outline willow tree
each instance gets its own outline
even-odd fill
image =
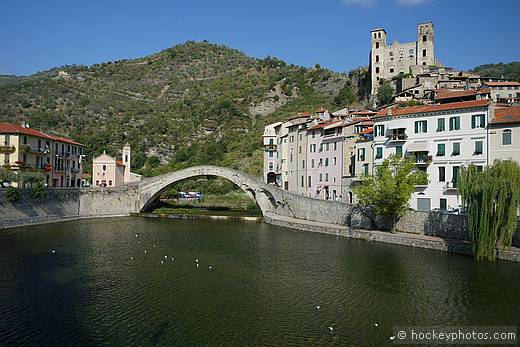
[[[472,242],[473,253],[477,260],[487,259],[494,260],[496,256],[496,248],[503,249],[511,246],[512,238],[517,226],[517,216],[520,206],[520,165],[514,161],[509,160],[505,161],[496,161],[484,171],[478,171],[476,167],[472,165],[461,170],[458,185],[463,203],[467,209],[470,234]]]

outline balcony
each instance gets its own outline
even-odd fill
[[[408,136],[407,135],[405,132],[405,128],[400,128],[396,129],[390,129],[389,133],[387,135],[388,141],[391,142],[402,142],[406,141]]]
[[[16,150],[14,146],[9,146],[5,145],[7,146],[0,146],[0,153],[5,153],[7,154],[14,153]]]
[[[431,155],[427,155],[419,154],[422,152],[417,152],[415,156],[415,164],[418,166],[427,166],[431,164],[432,160],[432,156]]]
[[[277,150],[277,145],[275,144],[264,144],[264,148],[266,151],[273,150]]]
[[[450,181],[452,182],[447,182],[444,187],[444,191],[456,191],[457,189],[457,182],[455,181]]]

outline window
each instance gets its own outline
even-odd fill
[[[305,169],[305,160],[302,160],[302,169]]]
[[[274,154],[274,152],[272,151],[268,151],[268,156],[269,158],[273,158]]]
[[[455,156],[460,155],[460,143],[458,142],[454,142],[453,145],[452,156]]]
[[[460,170],[460,166],[453,166],[452,177],[452,179],[453,187],[457,187],[457,183],[459,175]]]
[[[423,49],[422,54],[423,57],[426,57],[426,49]]]
[[[325,167],[328,167],[329,163],[329,158],[325,158]]]
[[[369,172],[369,165],[365,163],[364,165],[363,163],[363,174],[366,176],[368,176]]]
[[[302,140],[302,135],[300,132],[299,136],[299,140]]]
[[[440,132],[445,131],[445,119],[443,118],[438,118],[437,121],[437,132]]]
[[[315,138],[315,131],[312,131],[312,138]]]
[[[365,148],[359,148],[358,151],[358,161],[365,161]]]
[[[397,145],[395,149],[395,154],[401,156],[402,156],[403,152],[402,145]]]
[[[319,151],[322,152],[323,150],[323,143],[320,143],[320,147]]]
[[[427,41],[427,39],[426,35],[422,35],[422,41],[425,42]]]
[[[375,128],[375,134],[376,138],[378,136],[384,136],[384,125],[376,125]]]
[[[512,133],[510,129],[507,129],[502,131],[502,145],[511,145],[512,143]]]
[[[379,62],[379,55],[376,55],[375,57],[375,61],[378,62]]]
[[[303,153],[302,152],[302,146],[299,146],[299,154]]]
[[[437,145],[437,156],[444,156],[445,154],[445,144],[441,143],[440,143],[438,144]]]
[[[394,73],[394,68],[390,68],[389,71],[390,73]]]
[[[337,142],[334,142],[333,145],[334,152],[335,151],[337,150]]]
[[[415,124],[415,133],[427,133],[427,121],[425,120],[421,121],[416,121]]]
[[[291,135],[290,138],[289,142],[292,142],[290,143],[294,142],[294,135]]]
[[[376,42],[376,49],[380,48],[379,47],[379,42]]]
[[[304,177],[302,174],[301,179],[301,186],[303,189],[304,185]]]
[[[481,141],[475,141],[475,146],[474,155],[479,155],[483,153],[483,142]]]
[[[315,163],[314,159],[311,159],[311,168],[314,168],[315,164]]]
[[[376,74],[379,73],[379,67],[376,67]]]
[[[447,208],[447,199],[445,198],[440,198],[440,209],[442,210],[446,210]]]
[[[293,155],[291,152],[290,157],[290,162],[293,162]]]
[[[319,181],[322,182],[323,180],[323,176],[321,172],[319,175]]]
[[[337,164],[337,158],[335,157],[333,157],[333,165],[336,166]]]
[[[311,187],[311,176],[308,176],[308,187]]]
[[[383,156],[383,148],[381,147],[377,147],[376,150],[376,154],[375,158],[377,159],[381,159]]]
[[[325,181],[328,182],[328,173],[325,173]]]
[[[484,114],[480,114],[478,115],[472,115],[472,129],[477,128],[485,128],[485,116]]]
[[[109,184],[107,185],[112,186],[112,180],[109,180]]]
[[[413,55],[414,54],[414,50],[413,49],[409,49],[409,55]]]
[[[269,139],[269,144],[272,145],[274,144],[274,139],[270,138],[272,139]]]
[[[103,165],[102,168],[103,171],[106,171],[106,165]]]
[[[274,163],[273,162],[269,162],[268,166],[269,170],[269,171],[273,171],[274,167]]]
[[[326,143],[326,147],[325,145],[326,149],[326,151],[329,151],[329,147],[330,149],[329,144],[330,143]]]
[[[460,116],[449,117],[449,129],[450,131],[455,130],[460,130]]]
[[[439,168],[438,166],[438,176],[439,182],[445,182],[445,168],[444,166],[440,166]]]
[[[96,186],[99,186],[99,180],[96,180]]]

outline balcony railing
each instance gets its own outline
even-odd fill
[[[399,142],[406,141],[407,139],[407,135],[403,133],[399,133],[395,134],[390,134],[387,136],[389,141],[392,142]]]
[[[432,156],[430,155],[416,155],[415,158],[415,164],[420,166],[423,165],[427,165],[431,164],[432,160]]]
[[[457,190],[457,182],[455,181],[449,181],[451,182],[447,182],[444,187],[444,190]]]
[[[264,144],[264,149],[267,150],[277,150],[277,145],[275,144]]]
[[[0,153],[14,153],[16,150],[17,149],[13,146],[9,146],[5,145],[7,146],[0,146]]]

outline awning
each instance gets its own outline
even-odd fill
[[[407,147],[407,151],[410,152],[429,152],[429,147],[427,142],[425,141],[423,142],[416,142],[410,143]]]

